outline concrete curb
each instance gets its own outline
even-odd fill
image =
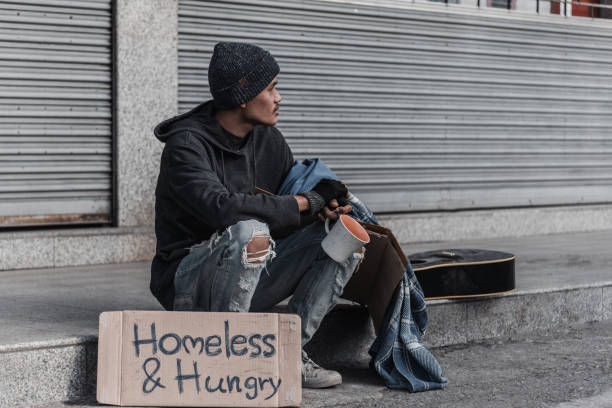
[[[518,291],[499,296],[468,300],[438,300],[428,302],[429,327],[424,341],[430,348],[485,340],[492,338],[508,338],[538,330],[545,330],[572,324],[610,319],[612,315],[612,280],[606,282],[548,289]],[[17,407],[62,400],[69,400],[93,394],[95,390],[97,355],[97,336],[78,336],[71,338],[10,345],[0,347],[0,408]],[[307,348],[314,360],[328,367],[358,368],[367,366],[369,360],[368,349],[375,337],[374,331],[365,308],[355,304],[340,304],[329,315]],[[280,312],[287,310],[282,305],[274,310]]]
[[[546,330],[571,324],[606,320],[612,317],[612,280],[606,282],[547,289],[517,291],[498,296],[474,299],[427,301],[429,326],[423,340],[429,348],[482,341],[493,338],[508,339],[514,336],[538,330]],[[348,367],[361,367],[369,361],[368,348],[375,338],[374,330],[368,318],[367,311],[357,306],[348,306],[342,305],[330,313],[307,348],[316,360],[325,365]]]

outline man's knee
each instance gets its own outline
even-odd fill
[[[274,255],[273,249],[274,243],[270,236],[269,228],[265,223],[255,220],[245,220],[232,225],[229,229],[230,234],[232,234],[239,244],[242,249],[242,261],[245,266],[257,266],[263,263]]]
[[[263,263],[268,256],[271,249],[270,246],[270,237],[267,235],[256,235],[249,242],[246,247],[246,262],[250,264],[259,264]]]

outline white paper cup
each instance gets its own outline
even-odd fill
[[[367,232],[357,221],[343,213],[330,231],[329,226],[330,219],[328,218],[325,223],[325,229],[328,234],[321,242],[321,246],[328,256],[338,263],[343,263],[355,252],[371,241]]]

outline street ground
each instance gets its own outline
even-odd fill
[[[347,381],[340,390],[343,396],[333,395],[331,390],[324,391],[328,398],[335,402],[325,403],[326,396],[309,391],[304,392],[304,399],[308,406],[325,407],[339,406],[354,407],[512,407],[545,407],[566,408],[575,407],[612,408],[612,320],[601,322],[579,325],[544,333],[534,333],[528,336],[507,341],[490,341],[474,344],[459,345],[433,349],[450,383],[444,390],[413,394],[384,389],[377,377],[364,370],[356,370],[345,376]],[[361,394],[361,399],[355,398],[356,393]]]

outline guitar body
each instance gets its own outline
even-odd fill
[[[410,262],[417,278],[423,289],[426,299],[462,298],[467,297],[487,296],[515,290],[515,258],[513,254],[497,251],[474,249],[446,249],[417,253],[409,255]]]

